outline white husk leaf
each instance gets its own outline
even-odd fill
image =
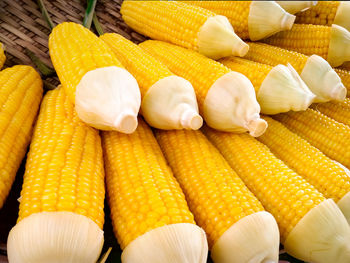
[[[276,114],[289,111],[291,110],[296,111],[306,110],[312,103],[315,96],[308,88],[292,66],[288,64],[287,67],[280,64],[273,68],[266,77],[260,87],[257,95],[258,101],[261,107],[261,112],[265,114]]]
[[[205,233],[201,228],[193,224],[187,223],[182,223],[178,224],[172,224],[157,228],[145,233],[134,240],[125,248],[122,254],[122,262],[125,263],[172,263],[205,263],[207,259],[208,249],[207,241]]]
[[[202,54],[208,57],[213,59],[217,59],[231,55],[243,57],[249,50],[249,46],[245,43],[235,34],[231,24],[225,16],[217,15],[207,19],[200,29],[198,35],[198,51]]]
[[[284,246],[286,252],[293,256],[306,262],[329,263],[346,263],[350,262],[350,227],[341,211],[332,199],[327,199],[312,209],[300,220],[287,237]]]
[[[321,57],[317,55],[311,55],[308,59],[300,75],[303,80],[309,88],[316,96],[313,102],[326,102],[332,100],[341,101],[346,98],[347,90],[344,85],[343,85],[339,76],[329,64],[328,62]]]
[[[332,27],[330,43],[329,45],[327,61],[329,62],[332,67],[336,67],[341,65],[345,62],[350,60],[350,32],[344,28],[340,26],[333,24]]]
[[[255,92],[252,84],[249,79],[242,74],[235,72],[230,72],[219,78],[210,88],[204,101],[203,110],[203,116],[207,124],[212,128],[224,131],[237,132],[244,132],[249,131],[252,136],[259,136],[267,129],[267,123],[259,117],[260,107],[256,99]]]
[[[279,247],[280,241],[279,237],[280,237],[278,226],[273,216],[269,213],[264,211],[265,212],[258,212],[245,217],[232,225],[217,241],[211,249],[211,257],[215,263],[231,263],[254,262],[278,262]]]
[[[142,100],[141,108],[142,114],[147,122],[152,126],[159,129],[192,129],[197,130],[202,126],[203,122],[202,118],[198,113],[198,107],[195,92],[190,82],[178,76],[169,76],[158,81],[150,87]]]
[[[350,224],[350,192],[349,192],[343,196],[337,203],[337,204],[341,210],[349,224]],[[332,161],[335,163],[343,169],[346,174],[350,177],[350,170],[346,167],[340,163],[334,160]]]
[[[311,7],[316,5],[318,1],[276,1],[283,9],[289,13],[293,14],[304,11],[310,8]]]
[[[87,217],[70,212],[42,212],[28,216],[15,225],[10,232],[7,243],[7,247],[9,262],[14,263],[95,263],[99,256],[104,242],[103,231],[99,228],[97,224]]]
[[[104,130],[114,130],[125,133],[131,133],[137,128],[137,116],[141,102],[141,94],[136,80],[127,70],[115,66],[94,69],[85,74],[76,88],[75,103],[75,108],[80,119],[93,127]]]
[[[341,26],[350,31],[350,2],[346,1],[340,1],[333,23],[334,24]]]
[[[266,38],[278,32],[291,29],[294,23],[296,17],[288,13],[275,2],[273,1],[252,1],[249,12],[248,20],[248,24],[249,36],[252,41],[256,41],[261,39]]]

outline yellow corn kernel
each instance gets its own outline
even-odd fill
[[[178,130],[168,131],[156,130],[156,137],[167,160],[184,192],[190,208],[194,215],[196,222],[206,231],[210,248],[211,248],[215,258],[217,246],[220,242],[221,236],[226,235],[226,242],[232,242],[238,244],[243,241],[233,237],[230,241],[227,239],[231,228],[234,228],[236,223],[254,214],[264,210],[260,203],[247,188],[241,180],[211,143],[210,143],[200,131],[194,131]],[[239,257],[241,251],[237,251],[231,244],[231,261],[233,255]],[[250,228],[254,229],[256,225],[252,224]],[[260,239],[259,234],[254,237]],[[276,234],[278,237],[278,230]]]
[[[75,102],[75,91],[77,86],[84,75],[89,71],[99,68],[112,66],[123,67],[110,49],[105,43],[89,30],[85,28],[81,25],[70,22],[65,22],[55,27],[49,37],[49,46],[51,59],[61,83],[67,94],[73,103]]]
[[[32,135],[33,124],[38,111],[43,92],[41,79],[38,73],[30,66],[17,65],[0,71],[0,135],[1,133],[0,146],[1,151],[0,160],[0,208],[2,207],[10,190],[21,162],[25,154]]]
[[[281,241],[288,253],[302,260],[322,263],[338,261],[345,262],[349,260],[348,248],[344,248],[344,241],[339,239],[339,235],[348,242],[350,238],[350,228],[344,216],[332,199],[327,199],[311,185],[300,176],[287,167],[284,163],[273,155],[266,146],[247,134],[235,134],[216,131],[204,126],[204,132],[226,159],[247,186],[260,201],[266,210],[274,216],[279,226],[281,237]]]
[[[165,229],[166,226],[186,223],[194,226],[195,222],[192,214],[189,210],[185,197],[179,185],[172,174],[153,135],[151,130],[143,120],[139,118],[139,123],[138,127],[134,133],[129,135],[116,132],[103,132],[102,136],[106,168],[106,181],[109,205],[111,209],[111,216],[115,234],[127,258],[132,251],[139,253],[141,252],[133,250],[137,243],[144,242],[141,246],[147,246],[146,240],[140,241],[146,233],[151,233],[156,229]],[[202,244],[198,244],[194,241],[192,245],[186,244],[184,251],[189,247],[193,249],[197,246],[200,253],[202,250]],[[181,240],[180,229],[176,233],[180,242],[186,242],[186,240]],[[179,248],[172,253],[183,253],[183,251]],[[187,255],[183,255],[185,262]],[[157,251],[158,254],[164,251]]]
[[[263,118],[268,122],[269,126],[266,132],[257,139],[265,144],[275,155],[287,164],[290,168],[294,170],[311,184],[327,198],[333,198],[336,203],[350,191],[350,178],[346,171],[332,160],[327,157],[320,151],[316,148],[312,146],[305,140],[286,128],[284,125],[273,119],[268,117]]]
[[[334,120],[319,112],[312,109],[308,109],[303,112],[292,112],[276,115],[274,118],[284,124],[288,128],[299,135],[301,137],[305,139],[311,144],[320,150],[329,157],[341,163],[349,168],[350,166],[350,127]]]
[[[323,114],[331,118],[336,121],[347,125],[350,126],[350,99],[348,98],[343,101],[339,102],[331,102],[323,103],[313,104],[311,108],[322,113]]]
[[[220,63],[206,57],[192,50],[187,49],[168,43],[160,41],[149,40],[139,44],[140,47],[153,56],[168,67],[170,71],[186,79],[192,83],[196,94],[200,113],[211,127],[227,131],[240,132],[250,131],[253,136],[258,136],[266,128],[265,124],[261,122],[259,117],[260,107],[256,100],[254,90],[249,80],[243,75],[232,71]]]
[[[1,42],[0,44],[0,69],[2,68],[5,62],[6,58],[4,50],[4,46]]]
[[[103,160],[101,142],[98,131],[82,123],[76,115],[73,105],[62,88],[58,88],[47,93],[43,100],[27,159],[21,195],[17,225],[11,230],[8,241],[8,253],[10,262],[52,262],[58,259],[62,262],[96,262],[103,245],[104,199],[105,194]],[[35,240],[34,244],[29,240]]]
[[[128,0],[123,2],[121,9],[121,13],[124,20],[128,25],[136,31],[153,39],[165,41],[187,48],[195,50],[207,56],[215,59],[226,56],[233,55],[244,56],[248,50],[247,46],[235,33],[227,18],[223,16],[216,15],[215,13],[203,8],[176,1],[132,1]]]
[[[308,24],[321,25],[332,26],[332,24],[336,24],[342,26],[347,29],[350,29],[349,19],[349,15],[350,5],[345,1],[319,1],[316,5],[308,10],[297,14],[296,23],[303,24]]]

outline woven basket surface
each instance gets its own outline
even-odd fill
[[[28,54],[28,50],[33,53],[48,66],[52,67],[48,49],[48,37],[50,33],[49,27],[43,17],[36,1],[30,0],[0,0],[0,40],[5,46],[7,59],[5,66],[11,66],[17,64],[25,64],[34,66]],[[96,8],[96,12],[104,32],[116,32],[137,43],[142,42],[145,38],[139,34],[133,31],[123,22],[119,11],[122,0],[102,0],[97,3]],[[81,23],[83,19],[86,1],[74,0],[69,1],[63,0],[50,1],[46,0],[44,2],[52,21],[56,24],[66,21],[71,21]],[[45,78],[50,83],[56,85],[59,83],[57,77]]]

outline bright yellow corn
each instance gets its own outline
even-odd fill
[[[186,79],[191,82],[195,90],[200,111],[203,112],[203,104],[209,90],[215,81],[227,73],[231,72],[231,70],[223,65],[194,51],[185,49],[174,45],[159,41],[146,41],[138,45],[141,47],[168,67],[170,71]]]
[[[41,108],[27,160],[21,197],[18,222],[35,213],[65,211],[81,214],[91,219],[102,229],[104,221],[104,175],[101,142],[98,131],[83,124],[77,117],[73,106],[62,88],[58,88],[47,93],[42,103]]]
[[[135,44],[118,34],[108,33],[110,34],[105,34],[100,37],[113,51],[117,58],[123,65],[138,81],[142,97],[143,97],[149,88],[160,79],[173,75],[168,68]]]
[[[300,75],[309,57],[303,54],[297,52],[274,46],[262,43],[252,42],[248,42],[249,50],[247,54],[244,58],[257,62],[270,65],[275,66],[279,64],[285,64],[290,63]],[[350,72],[340,69],[335,68],[334,70],[340,77],[342,82],[347,89],[350,94]]]
[[[78,24],[70,22],[65,22],[55,27],[49,37],[49,46],[51,59],[58,76],[69,97],[74,104],[75,100],[75,95],[76,87],[84,75],[89,71],[99,68],[112,66],[123,67],[110,49],[105,43],[89,30]]]
[[[4,46],[1,42],[0,44],[0,69],[2,68],[5,62],[6,58],[4,50]]]
[[[322,25],[331,26],[334,22],[335,17],[340,3],[339,1],[318,1],[317,5],[316,5],[305,11],[297,14],[296,23],[303,24],[307,24]]]
[[[320,112],[325,115],[339,122],[347,125],[350,126],[350,99],[348,98],[343,101],[339,102],[332,102],[313,104],[312,107],[313,109]]]
[[[292,171],[280,160],[273,155],[266,146],[247,134],[238,134],[219,132],[206,127],[203,131],[224,156],[230,165],[237,173],[248,187],[259,200],[263,204],[264,208],[274,216],[279,226],[281,237],[282,244],[295,226],[305,215],[309,211],[326,199],[312,186],[303,179],[303,178]]]
[[[327,60],[329,47],[331,36],[331,27],[314,25],[295,24],[290,31],[280,32],[273,36],[264,40],[264,42],[272,45],[277,46],[302,53],[307,55],[311,55],[316,54]]]
[[[19,213],[17,224],[12,228],[8,238],[8,250],[9,262],[82,262],[91,263],[96,262],[103,245],[104,199],[105,193],[103,159],[101,141],[98,131],[84,124],[77,116],[73,105],[63,89],[59,87],[47,93],[42,102],[27,160],[20,200]]]
[[[248,19],[250,7],[252,1],[184,1],[184,3],[201,7],[209,10],[219,15],[222,15],[227,17],[232,25],[235,31],[238,36],[243,39],[249,39],[249,34]]]
[[[191,131],[181,130],[166,131],[156,130],[156,137],[167,160],[184,192],[190,208],[194,214],[196,222],[206,231],[208,237],[209,247],[212,247],[222,234],[232,225],[239,220],[253,213],[264,210],[260,203],[246,187],[241,180],[215,148],[205,137],[200,131]]]
[[[5,69],[0,72],[0,132],[1,136],[0,143],[0,208],[2,207],[10,190],[21,162],[25,154],[32,135],[33,123],[37,114],[43,91],[41,78],[37,72],[30,66],[25,66],[20,65]]]
[[[312,145],[320,150],[329,157],[341,163],[349,168],[350,166],[350,127],[344,124],[338,122],[317,111],[308,108],[305,112],[290,112],[277,115],[274,117],[288,128],[299,135],[301,137],[307,140]]]
[[[327,157],[320,151],[308,143],[308,142],[289,130],[282,124],[268,117],[263,117],[269,124],[267,131],[257,139],[267,145],[272,152],[311,184],[327,198],[332,198],[336,203],[346,194],[350,191],[350,176],[336,163]]]
[[[273,67],[269,65],[265,64],[259,63],[245,59],[235,57],[231,56],[231,57],[220,59],[219,62],[234,71],[240,72],[241,73],[248,77],[248,78],[252,83],[255,89],[255,91],[257,94],[262,83]]]
[[[188,223],[195,224],[192,213],[189,210],[184,195],[181,190],[171,171],[168,167],[160,149],[150,129],[141,118],[140,118],[138,127],[134,133],[129,135],[116,132],[103,132],[103,146],[105,155],[106,171],[106,179],[108,198],[114,230],[122,249],[126,247],[134,240],[138,237],[153,229],[172,224],[183,223]]]

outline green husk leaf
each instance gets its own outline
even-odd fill
[[[88,0],[87,3],[87,8],[86,8],[83,22],[83,26],[89,29],[91,28],[92,20],[93,20],[94,12],[97,1],[98,0]]]
[[[52,76],[56,74],[55,70],[53,69],[48,66],[37,57],[33,52],[26,48],[25,49],[25,50],[27,54],[43,76],[47,77]]]
[[[98,18],[96,14],[97,13],[94,13],[93,18],[93,23],[96,30],[99,36],[103,35],[104,33],[104,32],[100,23],[99,22]]]
[[[51,19],[50,15],[49,15],[44,3],[43,0],[37,0],[37,4],[38,4],[41,11],[44,19],[47,23],[51,31],[55,26],[55,25]]]

